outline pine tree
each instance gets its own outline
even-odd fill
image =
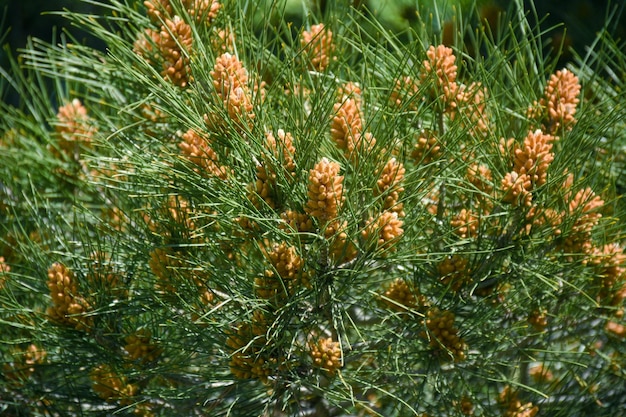
[[[439,21],[425,18],[411,32],[395,35],[362,10],[330,2],[322,14],[310,9],[301,28],[281,19],[284,3],[207,0],[107,1],[109,14],[98,17],[66,11],[66,17],[108,43],[107,52],[98,51],[65,37],[59,45],[33,40],[4,76],[3,88],[14,88],[24,99],[22,108],[3,104],[0,126],[0,323],[2,327],[0,401],[2,415],[53,416],[93,415],[382,416],[619,416],[624,405],[626,263],[623,230],[624,99],[624,46],[602,32],[588,54],[565,68],[556,67],[557,58],[543,55],[541,34],[515,4],[496,31],[458,19],[458,44],[443,44]]]

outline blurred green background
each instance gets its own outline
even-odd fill
[[[3,30],[11,28],[6,40],[12,49],[23,47],[28,36],[34,36],[43,39],[51,39],[54,27],[66,27],[63,17],[48,12],[66,8],[75,11],[99,14],[105,10],[83,0],[0,0],[0,10],[5,12]],[[610,8],[625,9],[626,3],[622,0],[535,0],[535,7],[539,16],[546,18],[542,26],[549,27],[562,23],[567,27],[571,45],[576,46],[587,45],[604,23]],[[456,10],[468,10],[475,2],[486,17],[500,10],[505,10],[515,0],[335,0],[336,3],[351,3],[355,6],[370,10],[372,14],[377,16],[391,29],[400,30],[415,21],[417,9],[438,9],[439,13],[445,20]],[[286,0],[286,12],[293,18],[298,18],[305,9],[325,9],[332,0]],[[616,35],[622,38],[626,37],[625,20],[622,15],[621,21],[615,23],[613,30]],[[80,38],[83,34],[75,28],[67,28],[71,33]],[[530,9],[530,0],[524,0],[526,7]],[[259,0],[269,3],[273,0]]]

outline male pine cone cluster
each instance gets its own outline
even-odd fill
[[[76,328],[77,330],[90,331],[93,326],[93,320],[89,317],[85,315],[91,308],[88,302],[79,294],[77,282],[72,271],[60,263],[54,263],[48,270],[48,286],[53,305],[47,309],[47,313],[51,320],[57,323],[67,325]]]
[[[455,315],[451,311],[441,310],[436,307],[432,307],[427,312],[425,322],[426,327],[428,331],[427,335],[430,347],[444,360],[451,357],[456,363],[465,360],[467,347],[464,341],[458,334],[458,330],[454,324]]]

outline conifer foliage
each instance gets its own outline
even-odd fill
[[[423,21],[422,32],[397,38],[360,11],[334,4],[318,15],[311,9],[302,28],[280,19],[281,3],[205,0],[147,0],[142,4],[116,0],[106,3],[110,16],[66,15],[108,43],[104,53],[67,41],[59,45],[34,40],[2,78],[24,97],[24,107],[3,106],[0,127],[0,359],[0,414],[27,416],[131,415],[136,416],[348,416],[617,416],[626,404],[626,322],[623,317],[626,279],[622,210],[611,162],[623,157],[626,141],[623,124],[624,99],[592,67],[603,55],[560,69],[542,55],[538,34],[515,6],[498,34],[456,28],[468,44],[442,45],[431,21]]]

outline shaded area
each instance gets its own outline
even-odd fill
[[[607,29],[615,39],[626,39],[626,2],[621,1],[599,0],[551,0],[549,1],[536,1],[535,8],[539,17],[545,16],[545,20],[541,26],[546,29],[558,25],[560,26],[547,34],[547,39],[553,48],[557,49],[562,42],[565,48],[563,60],[571,59],[570,47],[581,54],[585,52],[585,48],[591,44],[600,30],[607,24],[607,18],[612,18]],[[526,6],[530,7],[530,0],[525,0]]]
[[[76,27],[70,26],[65,18],[55,13],[67,9],[81,13],[98,14],[104,13],[104,8],[78,0],[56,0],[52,2],[48,0],[0,0],[0,23],[0,39],[3,47],[0,51],[0,66],[9,70],[9,53],[15,55],[20,49],[25,47],[29,37],[39,38],[45,41],[52,41],[59,42],[62,32],[81,43],[102,50],[106,47],[104,42]],[[3,101],[16,106],[20,104],[20,98],[11,88],[4,92]]]

